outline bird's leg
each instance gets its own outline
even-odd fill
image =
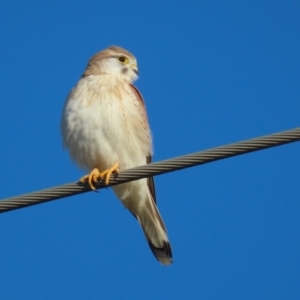
[[[102,172],[97,168],[95,168],[87,175],[83,176],[80,180],[80,182],[84,183],[88,183],[90,187],[92,190],[96,190],[96,189],[93,184],[101,180],[105,180],[104,181],[107,186],[109,183],[110,177],[112,173],[119,173],[119,168],[118,170],[119,164],[117,163],[115,163],[112,167]]]

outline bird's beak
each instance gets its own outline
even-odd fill
[[[138,75],[139,74],[137,65],[138,64],[135,63],[131,64],[131,67],[136,74]]]

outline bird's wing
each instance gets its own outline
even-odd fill
[[[130,86],[137,99],[139,100],[144,110],[144,113],[147,123],[148,121],[146,109],[145,103],[141,94],[135,86],[131,84]],[[155,203],[156,203],[156,197],[154,181],[153,177],[149,177],[147,180],[149,190]],[[146,157],[146,163],[148,164],[152,162],[152,156],[150,155]]]

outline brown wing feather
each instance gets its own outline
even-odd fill
[[[155,203],[155,204],[157,203],[156,199],[156,195],[155,188],[154,179],[153,177],[149,177],[147,181],[150,192]],[[153,157],[149,156],[147,158],[147,164],[151,163],[152,162],[152,158]]]
[[[145,103],[141,94],[139,91],[134,85],[130,84],[131,87],[133,91],[136,95],[136,98],[140,100],[140,101],[144,107],[145,109]]]
[[[155,203],[156,203],[156,197],[154,181],[153,177],[149,177],[148,180],[147,179],[149,189]],[[131,84],[132,85],[130,85],[132,89],[135,94],[137,99],[139,99],[145,110],[145,116],[147,120],[147,117],[145,103],[141,94],[135,86]],[[146,159],[147,164],[151,163],[152,161],[152,156],[147,156]]]

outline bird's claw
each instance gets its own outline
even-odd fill
[[[94,183],[98,183],[100,181],[104,180],[104,182],[107,186],[109,183],[110,177],[112,173],[119,173],[119,168],[118,170],[119,164],[117,163],[115,163],[112,167],[102,172],[100,172],[98,168],[94,168],[90,173],[82,177],[79,181],[83,183],[88,183],[91,189],[95,191],[96,189],[94,185]]]

